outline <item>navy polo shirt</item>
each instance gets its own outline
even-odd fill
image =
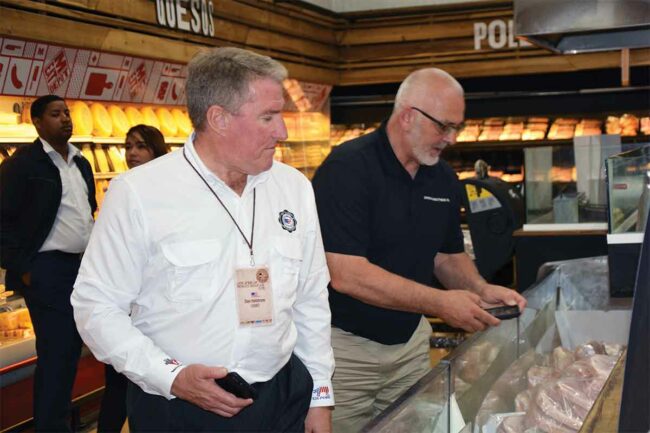
[[[420,166],[414,180],[399,162],[388,140],[384,123],[376,131],[345,143],[334,149],[315,174],[313,182],[324,245],[327,252],[366,257],[368,261],[402,277],[430,286],[434,283],[434,258],[437,253],[458,253],[464,251],[463,238],[460,226],[460,185],[456,175],[446,162],[441,160],[434,166]],[[330,284],[329,295],[333,326],[383,344],[401,344],[409,340],[419,323],[420,314],[387,309],[369,305],[337,291]]]

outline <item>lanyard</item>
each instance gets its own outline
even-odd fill
[[[249,248],[250,254],[250,265],[255,266],[253,249],[254,231],[255,218],[256,198],[256,188],[253,189],[253,211],[251,232],[250,241],[247,238],[231,213],[220,198],[216,192],[199,172],[195,166],[191,163],[187,156],[184,147],[183,150],[183,156],[187,162],[216,198],[233,222]]]

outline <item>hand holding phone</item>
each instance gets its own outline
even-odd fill
[[[215,379],[215,382],[223,389],[239,398],[256,400],[257,396],[257,390],[249,384],[236,372],[229,372],[227,375],[219,379]]]
[[[501,320],[506,320],[514,318],[519,317],[521,313],[517,305],[511,306],[501,306],[490,308],[485,309],[485,311],[497,318]]]

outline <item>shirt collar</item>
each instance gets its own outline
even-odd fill
[[[217,186],[230,190],[230,187],[221,179],[212,172],[203,162],[195,150],[194,143],[196,132],[192,132],[185,143],[183,152],[184,151],[190,161],[203,177],[207,180],[210,185]],[[270,169],[257,175],[248,175],[245,191],[251,190],[258,185],[268,180]]]
[[[69,143],[67,143],[68,149],[68,161],[65,161],[69,164],[75,156],[82,154],[76,147]],[[58,153],[46,140],[41,137],[38,137],[42,144],[43,149],[50,157],[52,153]]]

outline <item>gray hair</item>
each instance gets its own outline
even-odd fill
[[[210,106],[217,105],[232,113],[236,113],[249,96],[251,82],[257,79],[269,78],[281,83],[287,76],[287,70],[283,65],[269,57],[257,54],[250,51],[232,47],[223,47],[200,51],[188,64],[188,75],[186,83],[186,92],[188,112],[191,120],[196,130],[203,130],[206,119],[206,114]]]

